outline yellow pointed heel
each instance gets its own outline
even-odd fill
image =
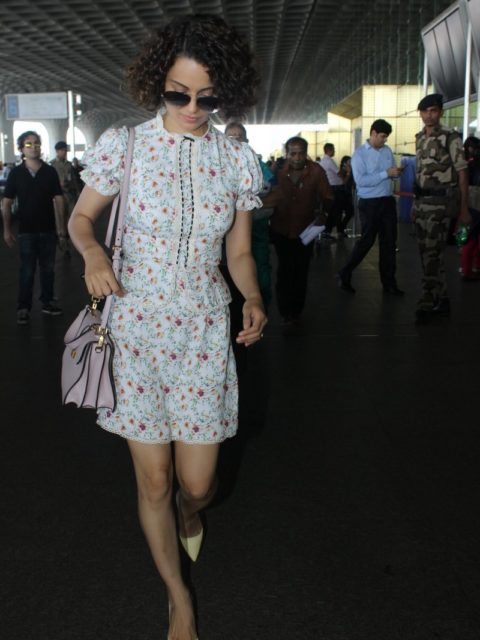
[[[188,556],[192,562],[196,562],[198,558],[201,549],[204,536],[203,524],[199,533],[193,536],[187,537],[179,534],[179,539],[182,546]],[[177,492],[176,497],[176,501],[177,509],[180,519],[181,517],[181,511],[179,502],[180,498],[179,492]]]
[[[202,526],[202,530],[194,536],[188,537],[179,536],[180,541],[185,551],[193,563],[197,560],[200,552],[203,540],[204,532]]]

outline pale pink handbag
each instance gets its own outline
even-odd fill
[[[105,297],[105,303],[101,314],[97,307],[99,299],[92,297],[91,303],[83,309],[69,328],[64,336],[65,348],[62,360],[61,386],[63,404],[73,403],[80,408],[106,408],[114,410],[116,405],[116,397],[112,366],[115,348],[114,339],[109,330],[108,322],[113,295]],[[134,129],[130,127],[124,175],[120,193],[113,202],[105,243],[106,246],[112,249],[112,266],[115,277],[118,281],[121,264],[121,248],[125,214],[127,203],[135,133]],[[114,235],[114,245],[110,246]]]

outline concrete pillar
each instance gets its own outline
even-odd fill
[[[5,101],[2,100],[0,110],[0,160],[7,163],[11,163],[15,162],[15,156],[13,144],[14,144],[13,137],[13,121],[7,119],[5,109]]]
[[[98,138],[98,136],[92,123],[87,120],[89,119],[83,118],[78,121],[76,125],[79,130],[84,134],[86,141],[85,143],[87,148],[93,146]]]
[[[15,163],[16,160],[14,148],[15,142],[13,135],[13,121],[4,119],[0,126],[0,134],[2,135],[2,139],[0,141],[0,147],[1,145],[0,153],[3,153],[3,161],[6,163]]]
[[[50,160],[54,159],[56,154],[54,147],[57,142],[62,140],[66,141],[66,137],[68,124],[68,119],[56,119],[54,120],[46,120],[42,121],[48,131],[49,137],[49,148],[44,148],[44,159],[48,158]]]

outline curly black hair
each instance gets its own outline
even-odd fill
[[[135,60],[127,67],[126,78],[128,90],[133,99],[141,106],[151,110],[157,110],[163,103],[162,95],[164,90],[166,75],[179,56],[191,58],[208,69],[208,73],[215,88],[215,94],[219,99],[219,108],[224,119],[243,116],[248,109],[256,103],[255,92],[259,79],[253,60],[253,56],[248,46],[236,30],[228,25],[220,17],[211,15],[191,15],[177,18],[162,28],[156,30],[144,46]]]

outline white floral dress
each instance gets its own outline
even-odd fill
[[[117,399],[116,411],[100,409],[97,422],[104,428],[129,439],[152,443],[167,443],[175,440],[191,443],[216,443],[234,435],[237,429],[238,391],[235,364],[230,340],[228,307],[230,293],[218,268],[223,238],[232,225],[236,211],[250,211],[262,204],[256,195],[262,189],[262,175],[256,156],[248,145],[233,141],[210,125],[206,134],[199,137],[166,132],[160,112],[156,118],[137,126],[123,239],[123,259],[121,282],[127,293],[123,298],[115,298],[109,324],[115,343],[114,371]],[[92,151],[87,152],[82,178],[87,185],[105,196],[118,193],[123,176],[128,130],[124,128],[106,130]]]

